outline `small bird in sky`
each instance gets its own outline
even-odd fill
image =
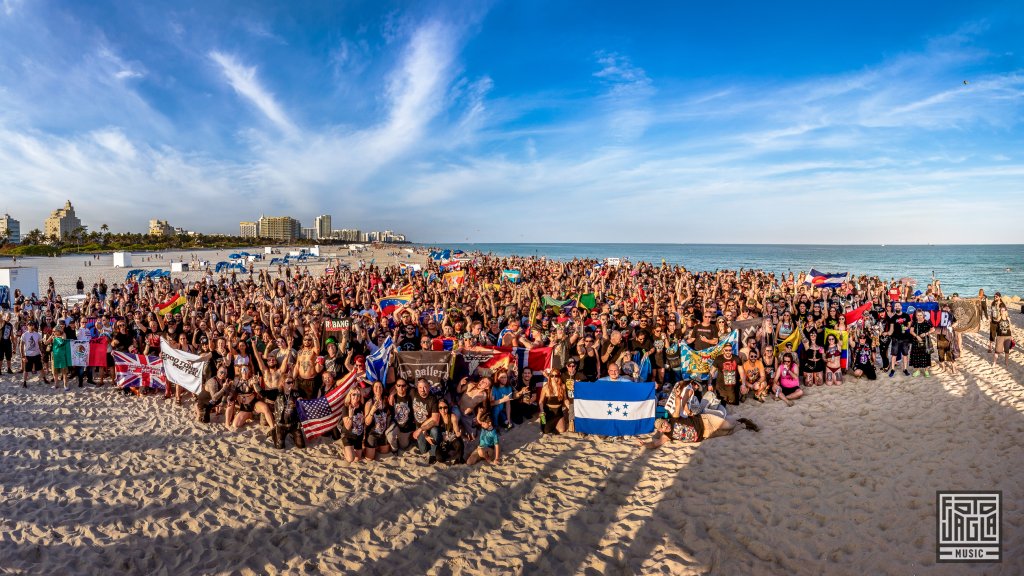
[[[963,85],[968,85],[969,83],[969,81],[967,80],[963,80]]]

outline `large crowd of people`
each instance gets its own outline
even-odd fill
[[[412,450],[426,456],[429,463],[500,463],[500,431],[535,420],[547,435],[573,431],[573,387],[578,383],[600,379],[653,381],[665,410],[656,423],[657,437],[644,445],[654,448],[671,441],[696,441],[758,426],[733,414],[741,403],[783,402],[792,406],[811,387],[840,386],[855,378],[930,377],[933,369],[956,372],[962,339],[950,326],[934,326],[925,312],[905,313],[901,302],[939,301],[951,312],[938,280],[921,290],[904,283],[864,276],[851,278],[836,288],[818,288],[791,274],[781,277],[757,270],[691,272],[679,266],[624,262],[614,265],[579,259],[570,261],[466,254],[461,281],[451,283],[433,260],[420,272],[401,266],[335,266],[331,274],[313,275],[304,267],[205,277],[192,284],[169,278],[96,285],[81,302],[65,303],[51,285],[41,299],[17,294],[0,319],[0,369],[16,376],[23,387],[37,371],[42,382],[64,390],[115,381],[111,351],[158,356],[161,342],[208,359],[202,390],[194,396],[178,386],[168,385],[163,395],[177,403],[189,402],[199,422],[221,422],[228,430],[262,425],[276,447],[307,445],[299,417],[299,401],[321,398],[354,371],[359,377],[341,401],[339,425],[325,434],[349,463]],[[540,374],[514,365],[483,376],[466,374],[438,389],[425,379],[410,381],[390,375],[379,382],[366,377],[366,359],[391,338],[397,351],[453,350],[484,346],[552,349],[551,367]],[[975,299],[988,322],[992,360],[1009,353],[1011,330],[1007,309],[998,292],[992,302],[981,291]],[[91,368],[69,366],[66,351],[71,341],[108,337],[107,365]],[[689,370],[685,356],[717,347],[737,324],[754,325],[736,346],[725,346],[704,370]],[[377,302],[399,292],[411,298],[385,315]],[[175,293],[187,300],[175,313],[160,314],[157,307]],[[324,332],[325,320],[352,319],[351,326],[342,332]],[[860,319],[847,326],[845,313],[868,306]],[[503,271],[517,271],[511,282]]]

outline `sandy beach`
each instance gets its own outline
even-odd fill
[[[781,403],[745,404],[736,412],[757,422],[762,430],[644,453],[627,441],[567,436],[541,438],[535,425],[520,426],[502,439],[508,457],[500,467],[427,467],[415,456],[385,456],[380,462],[345,465],[334,442],[319,440],[306,450],[277,451],[264,434],[250,427],[238,433],[194,422],[191,410],[160,398],[125,397],[109,388],[75,388],[67,395],[36,382],[22,390],[19,375],[0,378],[0,574],[1006,574],[1024,574],[1024,356],[1016,349],[1006,369],[986,355],[987,335],[966,334],[960,374],[847,382],[840,387],[813,388],[791,409]],[[936,564],[936,490],[1003,490],[1002,564]],[[60,294],[71,294],[76,277],[122,281],[124,272],[111,270],[108,254],[91,268],[81,265],[88,257],[19,260],[19,264],[40,267],[40,286],[53,274]],[[166,254],[160,262],[134,262],[136,268],[168,268],[171,258],[190,259],[190,253]],[[1024,343],[1022,316],[1013,312],[1015,339]],[[363,254],[362,258],[408,258]]]
[[[300,247],[275,246],[276,254],[264,255],[264,247],[248,247],[218,250],[196,250],[145,252],[133,252],[132,265],[122,268],[113,266],[113,255],[109,253],[94,255],[67,255],[55,258],[45,257],[18,257],[16,262],[9,256],[0,257],[0,267],[37,267],[40,290],[45,294],[48,278],[53,277],[57,294],[65,296],[76,294],[76,281],[81,276],[88,290],[102,279],[110,286],[124,282],[128,271],[133,269],[170,271],[173,262],[195,263],[208,262],[211,271],[218,262],[230,262],[229,255],[244,252],[266,256],[261,260],[255,260],[255,273],[266,269],[276,274],[279,265],[270,266],[271,258],[282,258],[291,251],[298,251]],[[397,245],[384,249],[364,245],[361,251],[351,250],[343,246],[322,246],[320,258],[312,257],[302,262],[291,259],[290,264],[293,271],[309,270],[310,274],[323,275],[324,269],[339,263],[357,266],[360,260],[381,265],[400,263],[425,263],[425,256],[408,252],[412,249]],[[202,279],[206,273],[205,269],[192,266],[189,271],[172,273],[172,278],[192,282]]]

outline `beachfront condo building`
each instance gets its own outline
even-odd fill
[[[158,236],[174,236],[176,233],[175,228],[171,227],[167,221],[155,219],[151,219],[149,222],[149,235]]]
[[[261,216],[257,224],[257,235],[258,237],[281,241],[292,241],[301,237],[302,229],[300,222],[293,218],[287,216],[277,217],[271,217]]]
[[[333,230],[332,235],[337,239],[348,242],[359,242],[363,240],[363,236],[360,230],[356,229],[342,229],[338,230]]]
[[[52,211],[51,216],[46,219],[44,223],[44,232],[47,237],[54,237],[60,240],[68,238],[74,231],[82,226],[81,220],[76,216],[75,211],[69,199],[62,208]]]
[[[332,237],[332,217],[326,214],[318,216],[314,219],[314,227],[316,235],[314,239],[326,239]]]
[[[21,241],[20,228],[20,222],[11,217],[9,214],[4,214],[0,219],[0,243],[1,245],[6,237],[6,242],[14,244],[19,244]]]
[[[255,238],[259,236],[258,231],[258,222],[248,222],[244,221],[240,223],[240,236],[244,238]]]

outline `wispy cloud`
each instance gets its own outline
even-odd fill
[[[283,132],[289,136],[296,136],[299,131],[285,113],[272,94],[263,87],[257,78],[257,69],[240,63],[235,56],[217,51],[211,51],[209,56],[220,68],[225,78],[236,92],[246,99]]]
[[[28,26],[0,27],[0,193],[24,200],[26,229],[70,195],[88,222],[111,215],[113,229],[139,229],[149,217],[169,218],[173,224],[224,231],[264,210],[303,218],[333,210],[339,225],[399,228],[422,240],[567,241],[759,241],[812,242],[821,237],[870,233],[881,242],[1021,241],[1014,216],[1024,205],[1024,160],[1019,144],[1024,108],[1024,77],[1013,67],[991,65],[994,56],[972,45],[978,31],[965,26],[951,40],[931,39],[920,48],[844,72],[770,79],[751,77],[672,78],[647,54],[583,49],[576,77],[523,91],[503,68],[465,54],[481,32],[480,19],[459,20],[440,14],[389,13],[328,36],[316,51],[273,30],[253,23],[269,21],[264,13],[215,31],[183,9],[159,27],[166,43],[155,50],[83,26],[66,42],[49,32],[50,19],[8,0]],[[929,225],[907,226],[908,215],[928,216]],[[171,66],[162,60],[168,51],[178,56]]]

